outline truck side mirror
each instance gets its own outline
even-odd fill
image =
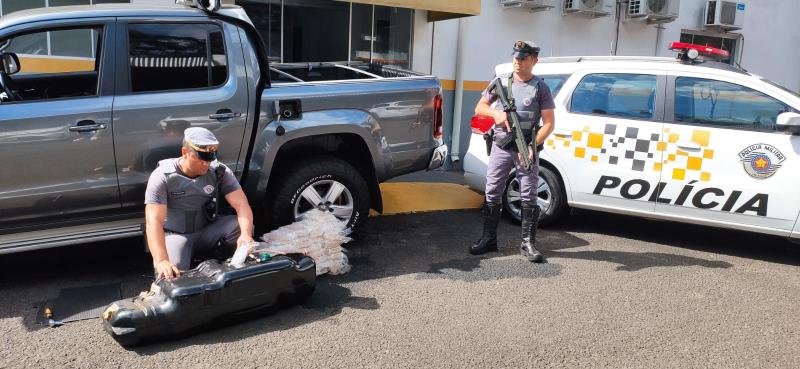
[[[785,112],[778,115],[776,121],[776,127],[778,131],[784,132],[788,132],[794,135],[800,134],[800,114],[793,112]]]
[[[0,55],[0,61],[2,64],[3,71],[8,75],[11,75],[20,72],[20,64],[19,59],[15,53],[4,53]]]

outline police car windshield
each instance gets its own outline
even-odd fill
[[[762,77],[759,77],[761,81],[765,82],[786,92],[798,98],[800,98],[800,94],[798,92],[792,91],[785,87],[777,83]]]

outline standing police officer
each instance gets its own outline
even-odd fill
[[[507,114],[498,100],[498,92],[487,87],[475,110],[476,114],[494,118],[494,142],[491,146],[486,178],[485,199],[482,212],[484,226],[481,238],[469,248],[471,254],[480,254],[497,250],[497,228],[502,207],[502,197],[508,176],[512,168],[516,166],[516,176],[519,181],[522,200],[522,232],[521,253],[532,262],[542,262],[545,258],[535,247],[536,228],[541,210],[537,204],[538,158],[532,146],[533,133],[537,132],[535,139],[535,146],[540,146],[554,129],[554,101],[549,88],[542,79],[533,75],[532,70],[538,60],[539,47],[530,41],[516,41],[514,45],[513,58],[514,73],[496,76],[506,89],[506,96],[514,96],[519,120],[526,137],[528,152],[520,154],[513,142],[504,148],[497,145],[512,132],[507,118]],[[520,155],[528,155],[534,163],[528,172],[522,167]],[[540,129],[534,130],[541,118],[543,123]],[[510,93],[508,83],[513,80]]]
[[[173,278],[189,268],[192,255],[196,250],[209,249],[219,243],[227,247],[253,241],[253,215],[245,195],[231,170],[216,160],[219,143],[213,133],[205,128],[193,127],[185,130],[181,157],[162,160],[149,178],[145,195],[146,237],[157,277]],[[219,216],[217,200],[223,196],[238,215]]]

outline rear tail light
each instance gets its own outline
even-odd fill
[[[494,119],[490,117],[484,116],[476,115],[471,118],[471,124],[472,132],[476,134],[483,134],[487,132],[491,129],[494,124]]]
[[[442,138],[443,134],[443,99],[441,94],[437,94],[434,99],[434,111],[433,134],[434,138],[438,139]]]

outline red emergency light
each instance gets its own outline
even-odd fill
[[[670,50],[676,51],[680,53],[679,55],[683,58],[683,57],[694,60],[700,55],[719,60],[730,58],[730,53],[725,50],[704,45],[699,45],[681,42],[672,42],[670,45]]]

